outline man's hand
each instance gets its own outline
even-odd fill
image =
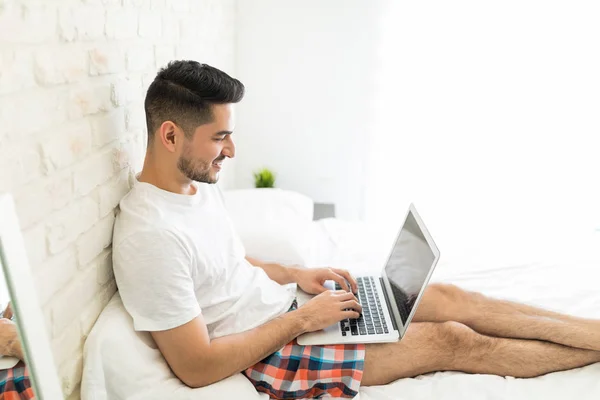
[[[0,318],[0,354],[6,356],[11,356],[16,357],[23,360],[23,356],[22,349],[20,345],[17,328],[14,322],[6,318]]]
[[[11,306],[11,302],[9,302],[6,307],[2,315],[3,318],[12,319],[13,315],[12,307]]]
[[[327,327],[347,318],[358,318],[363,309],[353,294],[343,290],[333,291],[327,290],[313,298],[296,311],[302,315],[305,322],[305,330],[308,332],[316,331]]]
[[[339,284],[343,289],[353,293],[357,293],[358,289],[356,281],[348,271],[342,269],[328,268],[316,268],[306,269],[301,268],[293,270],[294,280],[303,291],[310,294],[319,294],[329,290],[323,286],[326,280],[332,280]],[[351,285],[349,287],[347,282]]]

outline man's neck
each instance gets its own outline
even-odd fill
[[[179,194],[188,195],[192,195],[196,193],[196,188],[191,180],[185,177],[177,170],[173,171],[164,167],[158,168],[156,162],[151,155],[147,154],[146,155],[143,168],[138,178],[138,182],[143,182],[151,184],[163,190]]]

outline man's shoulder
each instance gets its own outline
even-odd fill
[[[172,204],[149,191],[139,185],[135,185],[127,195],[123,197],[117,209],[113,233],[113,248],[118,246],[125,241],[129,243],[139,240],[145,240],[149,242],[157,242],[164,241],[168,243],[179,241],[189,248],[206,230],[201,228],[208,226],[224,212],[221,192],[217,186],[199,183],[198,186],[200,203],[193,205]],[[198,221],[202,222],[198,226]]]
[[[136,245],[143,244],[146,246],[152,246],[157,245],[164,246],[168,246],[176,243],[181,245],[187,242],[184,232],[175,224],[167,218],[162,217],[159,210],[154,210],[151,208],[143,208],[141,207],[134,210],[130,209],[119,209],[116,216],[113,231],[113,250],[126,245]]]
[[[113,240],[113,247],[117,247],[125,242],[129,243],[139,241],[143,241],[149,243],[163,243],[163,245],[175,242],[180,242],[184,240],[183,234],[176,229],[166,226],[146,224],[142,226],[137,226],[134,228],[129,229],[125,228],[120,230],[120,232],[115,232],[115,236],[119,237]],[[117,230],[117,226],[115,223],[115,230]]]
[[[117,209],[115,219],[113,243],[117,243],[125,238],[135,234],[149,236],[162,234],[167,231],[171,230],[169,226],[169,219],[164,217],[164,205],[156,201],[138,185],[134,185],[132,189],[121,200]]]
[[[188,241],[181,233],[163,226],[145,226],[134,229],[125,230],[114,236],[118,239],[113,241],[112,253],[113,265],[115,268],[130,267],[131,264],[136,265],[141,262],[145,264],[148,263],[152,264],[155,260],[167,258],[173,262],[177,259],[191,261],[194,257],[194,252]]]

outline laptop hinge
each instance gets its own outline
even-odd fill
[[[391,302],[390,298],[388,295],[386,287],[384,283],[383,277],[379,277],[379,278],[383,291],[386,301],[386,305],[388,309],[389,314],[391,318],[394,330],[398,330],[398,328],[396,322],[395,316],[390,306]]]

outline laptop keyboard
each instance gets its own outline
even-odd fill
[[[347,319],[340,321],[340,329],[343,336],[371,335],[389,333],[382,309],[376,287],[374,277],[357,277],[358,289],[358,293],[357,298],[363,309],[361,316],[357,319]],[[335,283],[336,290],[341,290],[341,286]]]

